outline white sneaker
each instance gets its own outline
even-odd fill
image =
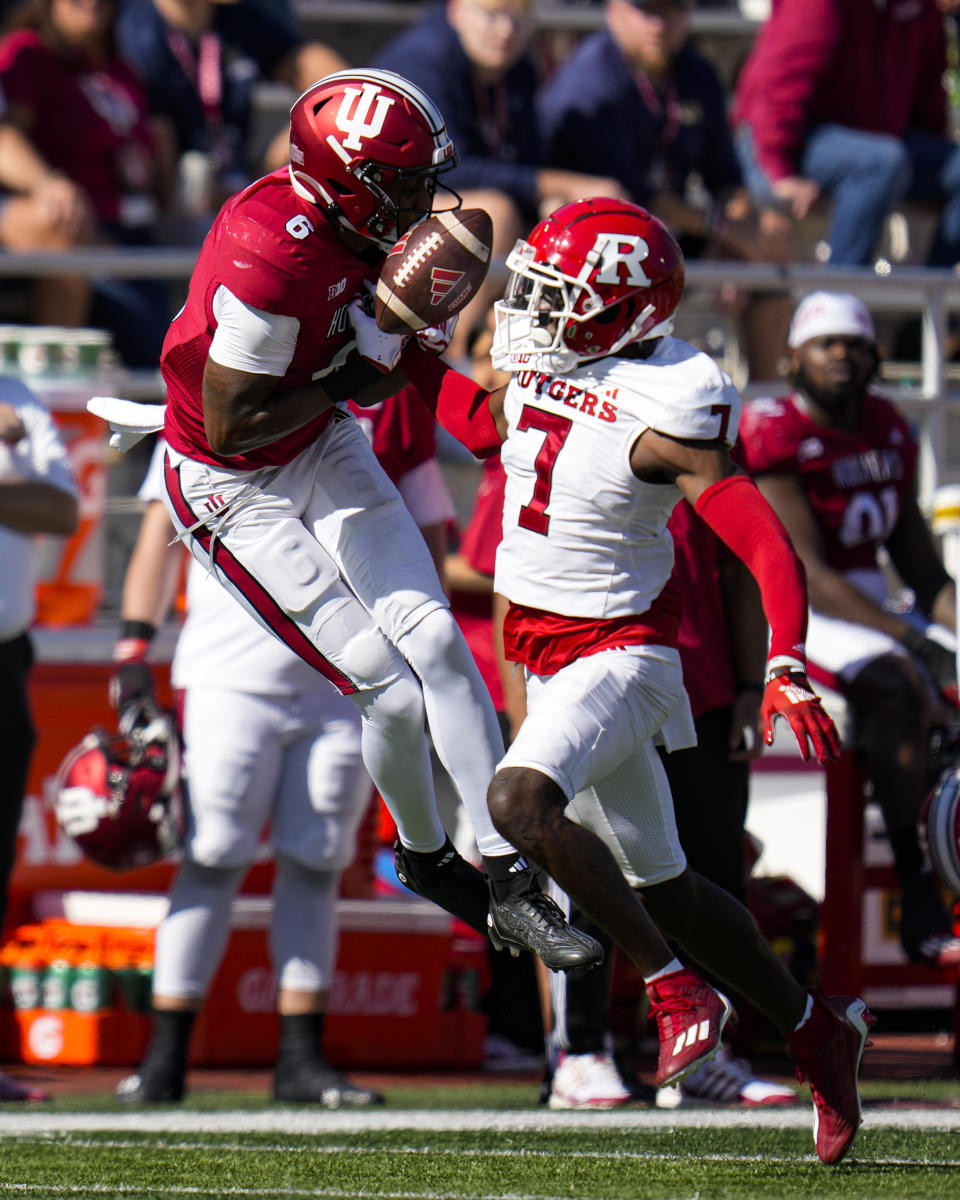
[[[599,1053],[575,1055],[561,1052],[553,1078],[548,1104],[551,1109],[589,1109],[604,1110],[628,1103],[633,1096],[624,1084],[610,1055]]]
[[[733,1058],[728,1046],[722,1044],[719,1053],[681,1081],[679,1090],[681,1094],[680,1103],[689,1102],[737,1104],[746,1107],[763,1107],[794,1104],[797,1100],[797,1094],[793,1088],[754,1077],[747,1060]]]

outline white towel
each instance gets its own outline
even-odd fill
[[[115,397],[95,396],[86,403],[87,410],[107,421],[111,429],[110,446],[122,452],[127,451],[149,433],[160,431],[164,427],[165,404],[145,403]]]

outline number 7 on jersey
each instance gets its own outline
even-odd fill
[[[533,495],[529,503],[520,508],[518,519],[519,526],[529,531],[548,536],[550,518],[545,511],[549,503],[554,465],[573,424],[571,419],[530,406],[524,405],[517,426],[519,432],[531,429],[541,430],[546,435],[534,463],[536,478]]]

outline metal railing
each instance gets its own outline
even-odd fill
[[[875,314],[919,315],[922,321],[922,344],[917,382],[913,386],[895,385],[895,397],[918,422],[920,445],[919,473],[921,501],[928,503],[936,486],[946,481],[944,469],[947,453],[947,410],[960,407],[960,390],[951,390],[947,374],[947,342],[949,313],[960,310],[960,273],[952,270],[893,266],[886,275],[869,268],[844,269],[802,264],[778,265],[693,261],[687,264],[688,293],[709,292],[730,284],[747,291],[787,292],[796,299],[814,289],[848,291],[860,296]],[[196,263],[197,249],[181,247],[150,248],[95,248],[62,252],[0,253],[0,278],[80,274],[95,278],[148,278],[186,281]],[[769,390],[770,380],[766,386],[752,385],[745,388],[746,396]],[[136,385],[141,396],[151,388],[141,378]],[[493,269],[503,271],[503,263],[496,263]]]

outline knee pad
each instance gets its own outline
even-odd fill
[[[406,659],[420,678],[426,678],[439,668],[460,670],[463,665],[465,651],[471,667],[475,665],[458,626],[449,609],[435,609],[429,613],[399,640],[398,646]]]
[[[422,737],[425,719],[425,713],[422,689],[412,673],[408,670],[389,683],[367,690],[352,697],[360,709],[364,721],[377,724],[386,732],[417,729]]]

